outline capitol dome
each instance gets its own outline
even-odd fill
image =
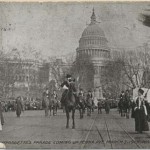
[[[91,18],[91,23],[85,28],[79,41],[79,47],[77,49],[77,55],[81,55],[79,54],[81,53],[87,54],[93,57],[94,57],[95,54],[97,56],[95,57],[100,57],[102,58],[107,57],[108,59],[109,55],[109,47],[107,45],[108,42],[105,36],[104,31],[100,28],[98,22],[97,24],[95,13],[93,8],[93,12]]]
[[[83,58],[90,58],[94,68],[94,72],[93,79],[89,78],[91,79],[86,80],[86,78],[80,79],[82,79],[80,85],[83,89],[88,89],[89,87],[89,85],[94,88],[94,98],[95,96],[98,100],[99,99],[103,98],[102,92],[101,77],[106,68],[107,62],[110,61],[110,50],[107,44],[108,42],[105,36],[105,34],[104,32],[99,25],[99,24],[96,20],[95,12],[93,7],[93,12],[91,18],[91,23],[85,28],[79,41],[79,46],[76,50],[76,57],[80,59],[82,61]],[[90,81],[90,85],[89,83]],[[89,57],[86,57],[87,56]]]
[[[86,28],[85,29],[82,34],[82,37],[86,37],[94,35],[94,36],[98,35],[97,36],[105,37],[103,30],[97,25],[99,24],[91,24]]]

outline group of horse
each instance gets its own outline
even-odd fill
[[[53,110],[53,115],[56,115],[57,114],[57,110],[59,105],[57,99],[53,96],[49,97],[46,95],[43,96],[42,104],[42,108],[44,108],[45,112],[45,116],[49,116],[48,115],[50,111],[50,115],[51,117],[51,113]]]
[[[75,126],[75,110],[78,109],[79,109],[80,117],[80,119],[82,119],[84,115],[85,111],[86,108],[87,110],[87,116],[91,116],[91,114],[94,110],[94,103],[93,98],[88,98],[84,96],[86,95],[79,95],[75,94],[74,89],[74,84],[70,84],[69,88],[66,94],[66,96],[64,102],[64,106],[66,114],[67,119],[66,128],[69,128],[69,123],[70,113],[72,110],[72,127],[74,130]]]
[[[76,93],[75,92],[74,88],[75,90],[74,84],[70,84],[70,85],[64,99],[62,106],[65,111],[67,119],[66,128],[69,128],[69,124],[70,112],[72,112],[72,127],[74,130],[75,126],[75,117],[74,119],[75,114],[75,110],[78,109],[80,114],[80,119],[82,119],[84,115],[86,108],[87,110],[87,116],[91,116],[92,111],[94,111],[94,102],[92,98],[88,98],[88,99],[83,95],[79,95]],[[43,96],[42,107],[44,108],[45,112],[45,116],[49,116],[48,115],[50,111],[50,116],[52,111],[53,111],[53,115],[55,115],[57,114],[58,104],[58,100],[53,97],[53,96],[49,98],[46,94]]]
[[[132,103],[129,99],[129,101],[125,100],[119,100],[118,104],[119,114],[122,116],[120,117],[124,117],[129,118],[129,115],[132,108]]]

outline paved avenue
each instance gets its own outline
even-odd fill
[[[104,109],[102,114],[97,114],[97,109],[93,112],[91,118],[85,114],[83,119],[80,119],[78,109],[76,112],[75,118],[76,124],[76,128],[74,129],[71,128],[72,123],[70,118],[70,128],[68,129],[65,128],[66,122],[66,117],[62,110],[59,110],[57,116],[53,116],[47,117],[44,116],[44,111],[26,111],[22,114],[20,118],[17,118],[15,112],[10,112],[4,113],[5,120],[5,124],[3,127],[3,131],[0,132],[1,136],[0,137],[0,142],[4,142],[7,148],[22,149],[21,148],[27,149],[28,148],[49,148],[56,149],[65,148],[63,149],[69,148],[78,149],[82,148],[87,149],[109,148],[113,149],[126,148],[135,148],[133,149],[142,148],[150,148],[150,132],[143,132],[143,134],[137,134],[134,130],[134,119],[130,118],[131,119],[121,118],[116,109],[110,110],[110,114],[105,114]]]

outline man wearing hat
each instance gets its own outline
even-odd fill
[[[71,75],[67,74],[66,76],[66,80],[61,84],[61,86],[64,90],[63,94],[62,95],[61,101],[62,107],[64,105],[64,101],[69,88],[69,86],[72,81]]]
[[[138,98],[136,100],[134,109],[135,125],[135,131],[139,132],[137,133],[142,133],[142,131],[149,131],[148,121],[147,120],[147,108],[146,110],[145,102],[143,94],[144,94],[144,90],[140,89],[138,91]]]

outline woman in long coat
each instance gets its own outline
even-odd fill
[[[18,97],[16,101],[16,113],[17,117],[20,117],[21,113],[21,112],[23,109],[21,98],[22,97]]]
[[[136,100],[134,108],[135,125],[135,131],[139,132],[137,133],[142,133],[142,131],[149,131],[149,128],[147,118],[147,110],[145,105],[145,101],[143,95],[144,91],[141,89],[139,89],[138,92],[138,98]]]
[[[110,110],[110,104],[107,98],[105,101],[105,108],[106,114],[109,114]]]
[[[43,95],[42,106],[45,111],[45,117],[49,116],[48,115],[49,107],[49,96],[48,89],[47,91],[43,93]]]

